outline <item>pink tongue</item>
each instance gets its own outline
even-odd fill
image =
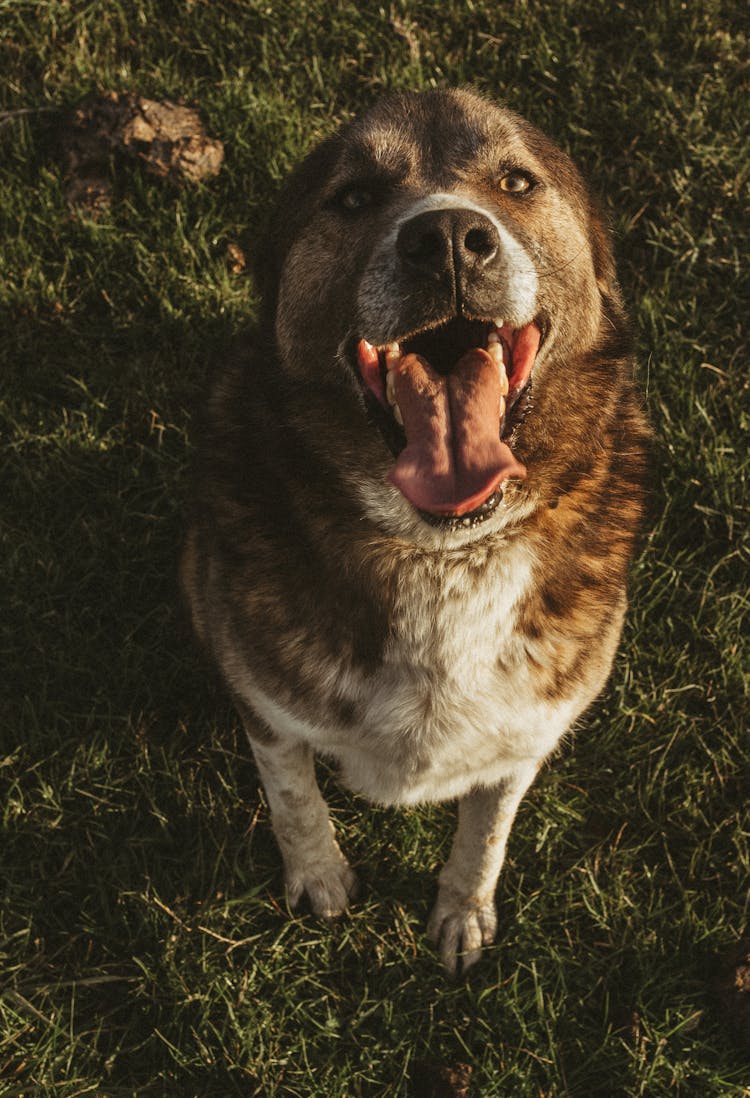
[[[525,468],[514,457],[509,447],[499,439],[502,394],[497,367],[485,350],[478,348],[466,352],[448,376],[436,372],[423,357],[412,353],[404,356],[395,369],[395,394],[403,417],[407,442],[388,478],[416,508],[435,514],[459,516],[471,512],[487,500],[503,481],[511,477],[525,477]]]

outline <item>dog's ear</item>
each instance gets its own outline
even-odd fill
[[[612,241],[612,236],[606,215],[596,199],[589,196],[588,201],[589,232],[596,283],[602,300],[603,314],[606,319],[604,329],[612,351],[616,349],[612,341],[613,333],[618,333],[618,348],[620,353],[630,353],[633,345],[633,332],[627,314],[617,276]]]
[[[617,275],[612,245],[612,235],[608,220],[600,205],[595,199],[589,198],[589,228],[595,274],[599,290],[605,300],[621,307],[622,301]]]
[[[255,284],[261,296],[263,315],[270,318],[275,314],[279,280],[286,256],[292,243],[299,234],[310,213],[311,200],[328,177],[337,159],[340,147],[340,135],[334,134],[313,149],[293,171],[281,189],[265,231],[259,236],[254,249],[252,269]]]

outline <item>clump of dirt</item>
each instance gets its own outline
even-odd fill
[[[714,981],[714,988],[718,1008],[724,1022],[744,1051],[750,1051],[750,938],[745,938],[721,962],[718,973]]]
[[[411,1074],[411,1093],[414,1098],[469,1098],[469,1089],[472,1071],[471,1066],[463,1063],[451,1065],[443,1065],[427,1061],[420,1061],[415,1064]]]
[[[88,96],[69,112],[62,125],[60,136],[64,168],[67,179],[66,197],[70,206],[85,207],[94,215],[111,204],[111,160],[123,158],[140,163],[148,173],[170,180],[195,182],[218,174],[223,161],[225,148],[221,142],[208,136],[195,109],[168,101],[153,101],[131,93],[107,93]]]

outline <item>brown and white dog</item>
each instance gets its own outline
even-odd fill
[[[315,751],[338,761],[344,783],[377,803],[407,805],[458,798],[458,828],[428,927],[449,970],[472,964],[496,932],[494,892],[514,814],[540,765],[605,684],[620,634],[626,603],[626,574],[642,509],[647,437],[607,233],[571,160],[533,126],[505,109],[466,91],[438,91],[387,98],[315,149],[291,176],[257,265],[263,296],[262,321],[249,346],[221,372],[209,399],[194,514],[183,557],[182,578],[196,629],[222,672],[248,732],[269,804],[291,905],[306,894],[314,912],[330,917],[346,909],[356,878],[339,847],[314,775]]]

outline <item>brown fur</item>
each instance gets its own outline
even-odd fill
[[[335,842],[310,775],[310,747],[345,759],[350,749],[389,751],[367,731],[375,692],[401,688],[393,652],[400,652],[414,707],[428,727],[449,727],[451,702],[440,691],[458,671],[455,631],[466,606],[475,606],[479,627],[466,609],[466,645],[479,641],[489,654],[482,692],[496,689],[498,714],[521,682],[532,712],[563,710],[574,720],[606,681],[624,615],[626,574],[642,511],[647,437],[608,235],[576,169],[564,154],[527,122],[467,92],[434,92],[388,99],[321,145],[292,175],[256,264],[264,303],[260,328],[222,371],[209,398],[192,521],[181,573],[197,632],[216,660],[241,708],[269,794],[292,900],[305,890],[315,909],[327,914],[344,907],[354,879]],[[340,349],[358,330],[363,272],[390,223],[422,195],[455,192],[492,211],[536,264],[539,305],[550,326],[545,351],[535,368],[530,406],[513,431],[512,451],[529,470],[525,481],[507,481],[501,515],[469,535],[446,533],[423,522],[384,481],[393,459],[371,419],[354,371]],[[527,746],[490,791],[468,778],[453,859],[445,869],[431,930],[450,969],[462,948],[467,965],[494,931],[492,893],[514,809],[551,744],[540,741],[538,752]],[[521,202],[497,188],[498,172],[521,164],[543,181],[535,198]],[[414,739],[405,767],[417,777],[429,773],[436,757],[427,731],[423,744],[411,717],[397,737]],[[376,205],[361,216],[343,216],[334,197],[352,182],[378,193]],[[516,574],[530,560],[533,576],[509,611],[499,611],[500,585]],[[498,853],[464,879],[467,850],[494,844]],[[276,728],[257,698],[269,698],[285,715]],[[299,834],[319,828],[317,847],[303,854]],[[428,289],[420,290],[420,309],[433,308]],[[307,873],[310,857],[323,867]]]

